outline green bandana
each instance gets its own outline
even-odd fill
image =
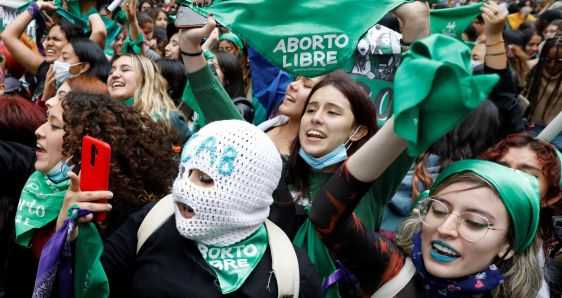
[[[68,10],[64,10],[62,7],[62,3],[57,3],[61,1],[55,1],[55,5],[59,7],[55,12],[68,21],[79,26],[87,33],[91,30],[88,25],[88,19],[90,15],[98,12],[95,8],[91,8],[88,12],[82,14],[80,10],[80,6],[79,1],[71,1],[67,2],[68,6]],[[122,27],[116,22],[103,16],[100,17],[104,23],[106,29],[107,35],[105,46],[110,47],[112,43],[122,31]]]
[[[391,10],[409,0],[366,0],[362,1],[352,0],[328,1],[304,0],[230,0],[228,1],[214,1],[211,6],[204,8],[194,7],[196,11],[205,16],[210,12],[220,24],[224,25],[275,65],[291,73],[308,77],[312,77],[327,73],[340,68],[351,56],[354,51],[361,36]],[[181,1],[182,5],[189,1]]]
[[[76,241],[75,256],[75,260],[77,260],[74,264],[74,293],[75,297],[94,298],[109,297],[109,284],[104,270],[100,260],[103,250],[103,242],[94,224],[91,222],[84,224],[80,224],[79,235]]]
[[[134,96],[131,97],[123,101],[123,104],[127,106],[133,106],[134,102]]]
[[[132,53],[140,55],[142,52],[142,46],[146,41],[146,40],[143,33],[139,31],[139,38],[136,40],[132,40],[130,36],[130,31],[129,29],[127,36],[127,37],[124,42],[123,49],[123,55],[128,53]]]
[[[35,229],[40,229],[58,217],[60,209],[62,205],[64,196],[70,184],[70,179],[57,184],[50,181],[45,174],[36,170],[27,181],[22,191],[16,214],[15,222],[16,238],[16,243],[27,248],[32,237]]]
[[[515,238],[515,245],[514,250],[519,253],[523,251],[531,245],[534,240],[539,223],[540,201],[538,182],[536,178],[523,172],[509,168],[493,162],[480,160],[462,160],[452,164],[442,171],[433,185],[430,193],[432,193],[437,186],[453,174],[469,171],[473,172],[487,181],[492,185],[499,195],[505,206],[510,216],[513,226]]]
[[[462,34],[477,16],[481,14],[480,8],[485,4],[483,3],[474,3],[476,4],[452,8],[430,10],[430,30],[432,34],[440,33],[460,40],[462,39]]]
[[[244,48],[243,44],[239,37],[234,34],[230,32],[228,32],[220,35],[218,40],[219,44],[222,40],[227,40],[232,42],[233,43],[238,47],[240,51]]]
[[[408,142],[408,154],[415,157],[427,149],[432,143],[445,134],[461,122],[470,111],[477,107],[499,80],[498,75],[473,75],[470,67],[471,51],[463,42],[440,34],[435,34],[412,44],[408,52],[404,53],[394,79],[394,97],[393,108],[395,115],[395,133]]]
[[[241,287],[260,261],[264,254],[268,246],[268,237],[266,227],[262,224],[254,234],[242,241],[226,247],[211,246],[198,243],[197,246],[205,261],[215,272],[219,281],[222,294],[228,294],[237,290]]]

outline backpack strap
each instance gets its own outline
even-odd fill
[[[174,213],[173,199],[171,193],[157,202],[149,212],[143,220],[137,232],[137,255],[143,245],[149,237],[165,223]]]
[[[394,297],[408,284],[413,277],[416,271],[417,270],[408,256],[405,260],[404,264],[399,273],[380,287],[370,298],[375,298]]]
[[[268,233],[269,245],[272,257],[272,269],[275,275],[278,287],[278,297],[299,297],[300,275],[297,256],[291,241],[281,229],[266,218],[265,225]],[[143,220],[137,232],[137,254],[147,239],[167,221],[174,212],[173,199],[171,193],[156,203]]]
[[[299,297],[300,275],[297,256],[291,241],[281,229],[272,222],[266,219],[265,224],[267,229],[270,249],[272,257],[272,269],[275,275],[278,287],[278,297]]]

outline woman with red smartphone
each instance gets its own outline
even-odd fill
[[[80,169],[81,163],[82,138],[87,135],[103,141],[111,146],[112,154],[109,170],[109,191],[104,191],[104,198],[108,199],[114,196],[112,211],[107,214],[107,220],[100,225],[102,237],[110,233],[123,222],[124,218],[148,202],[162,197],[167,191],[177,172],[177,164],[169,149],[170,141],[164,128],[133,108],[125,106],[103,95],[70,92],[60,97],[49,110],[47,121],[36,130],[37,140],[35,171],[26,183],[21,195],[16,215],[15,242],[6,270],[10,273],[6,282],[6,294],[10,297],[30,297],[34,284],[38,261],[42,249],[55,230],[55,224],[69,186],[68,173]]]

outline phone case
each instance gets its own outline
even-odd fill
[[[89,191],[108,190],[111,153],[111,148],[109,144],[95,138],[88,136],[84,136],[82,142],[81,170],[80,179],[80,189],[83,191]],[[94,214],[95,221],[104,222],[106,217],[106,212],[101,212]],[[106,203],[108,200],[99,200],[100,203]]]
[[[207,18],[201,15],[196,12],[191,8],[187,6],[181,6],[177,14],[175,25],[178,28],[182,29],[193,28],[197,28],[205,26],[207,23]]]

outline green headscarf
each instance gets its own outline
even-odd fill
[[[514,250],[518,253],[522,252],[532,244],[535,238],[539,223],[540,199],[538,182],[536,178],[523,172],[509,168],[493,162],[481,160],[471,160],[469,159],[456,162],[452,164],[442,171],[433,185],[429,194],[433,193],[438,185],[454,174],[469,171],[479,176],[489,182],[494,188],[499,195],[510,216],[515,237],[515,245]]]
[[[470,66],[471,50],[463,42],[441,34],[435,34],[413,43],[408,52],[404,53],[401,64],[398,68],[394,80],[394,95],[393,108],[395,115],[395,133],[408,142],[408,154],[415,157],[427,149],[430,145],[453,128],[467,116],[469,112],[478,106],[500,79],[497,75],[472,75],[472,70]]]
[[[219,43],[224,40],[226,40],[230,41],[236,45],[239,49],[241,51],[242,51],[244,47],[242,42],[238,36],[233,33],[229,32],[228,33],[224,33],[219,36],[218,43]]]

